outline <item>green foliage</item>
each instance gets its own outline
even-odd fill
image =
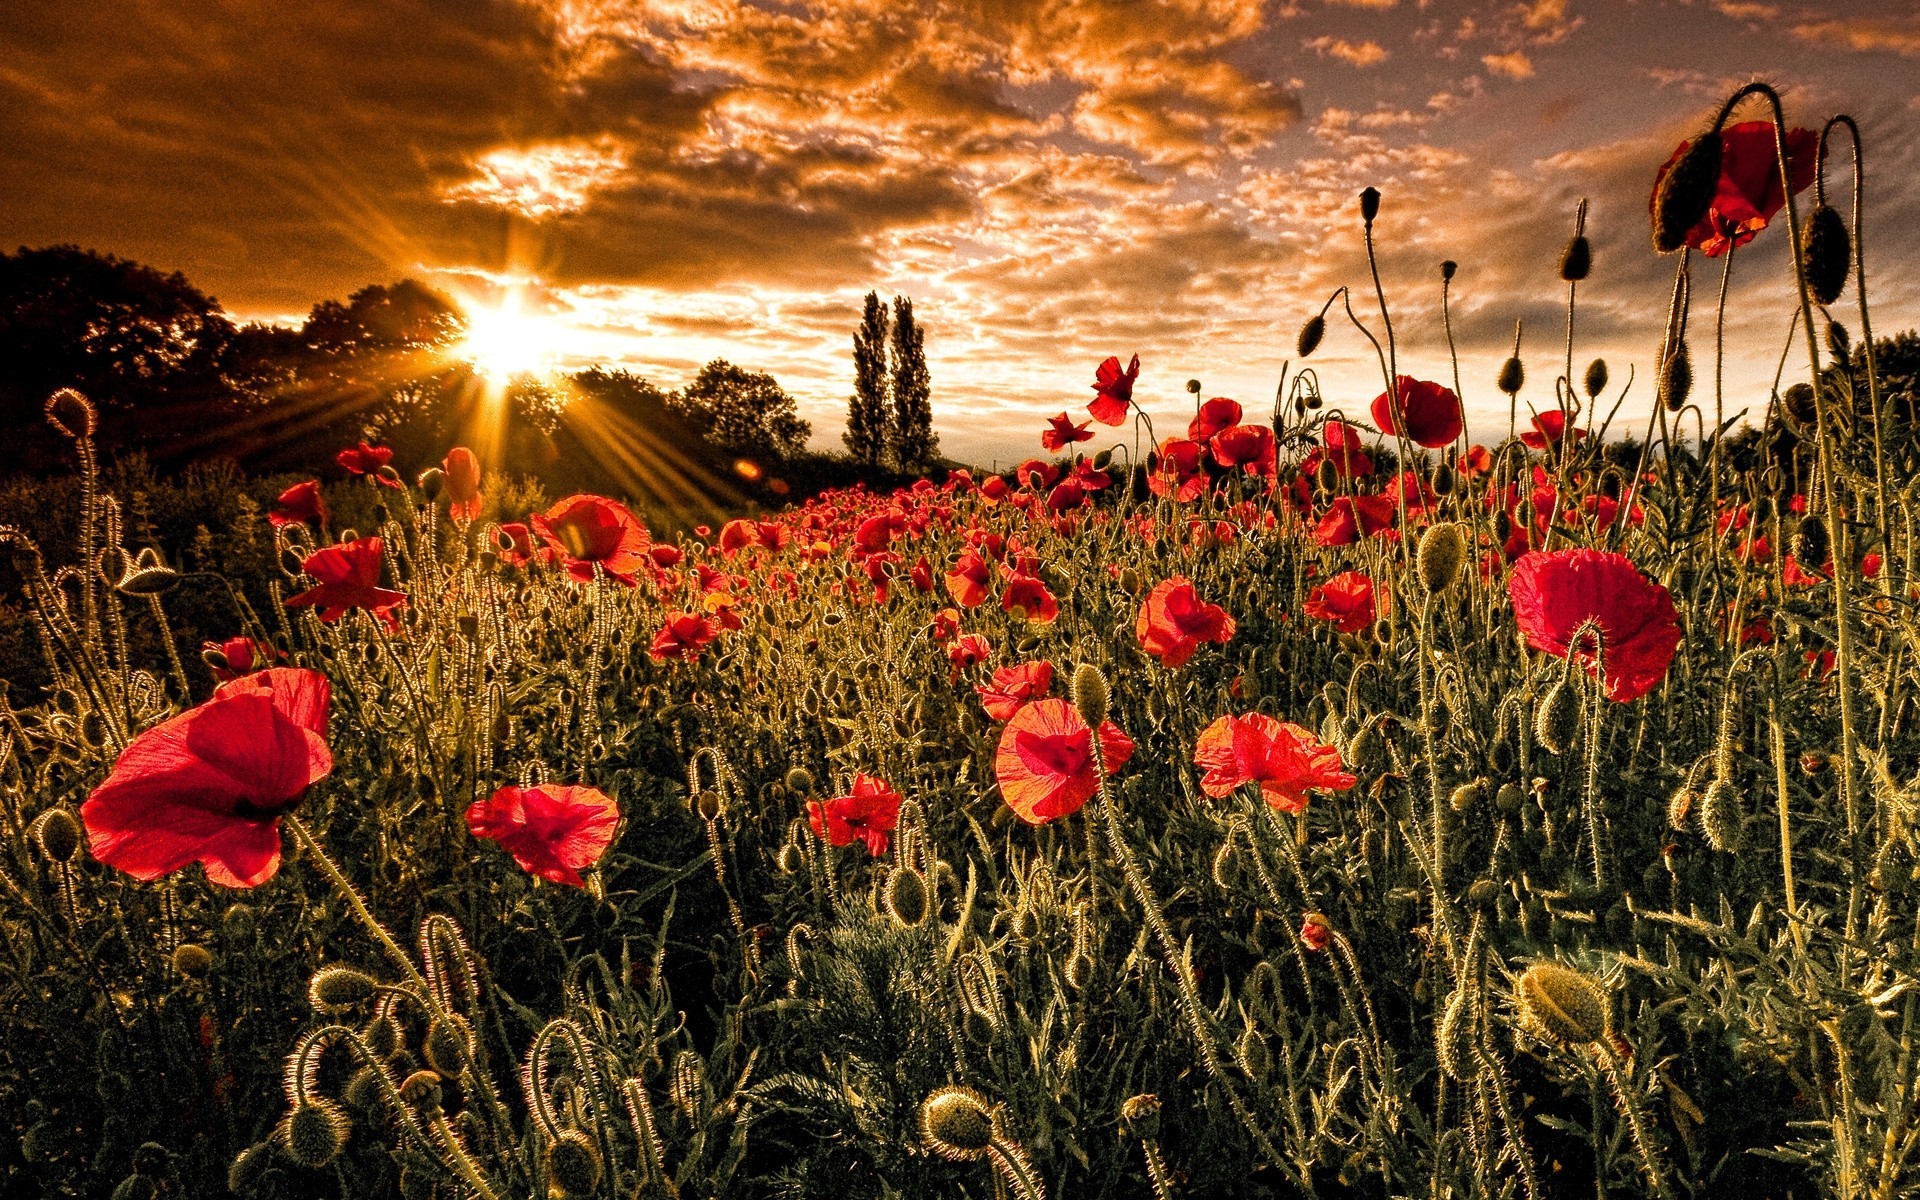
[[[811,431],[808,423],[798,417],[796,403],[769,374],[747,370],[720,358],[706,363],[692,382],[672,396],[671,407],[711,444],[733,454],[773,463],[801,452]]]

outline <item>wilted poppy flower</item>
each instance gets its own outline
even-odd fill
[[[1163,442],[1154,458],[1147,482],[1154,495],[1171,496],[1180,503],[1192,502],[1205,491],[1208,481],[1203,460],[1207,449],[1202,443],[1185,439],[1169,438]]]
[[[1050,427],[1041,433],[1043,448],[1050,452],[1057,452],[1074,443],[1091,439],[1095,436],[1090,430],[1090,423],[1074,423],[1064,411],[1048,420]]]
[[[354,476],[370,476],[383,485],[399,489],[402,485],[398,480],[381,474],[381,469],[388,465],[393,453],[390,448],[371,445],[363,440],[354,447],[340,451],[336,456],[337,464]]]
[[[1516,564],[1508,583],[1517,623],[1529,646],[1561,658],[1577,654],[1591,676],[1597,669],[1591,636],[1579,632],[1588,621],[1598,625],[1606,695],[1617,702],[1629,702],[1656,688],[1663,679],[1680,639],[1675,608],[1666,588],[1645,578],[1628,558],[1616,553],[1584,549],[1528,552]]]
[[[1401,375],[1396,380],[1400,409],[1405,418],[1404,431],[1396,421],[1389,393],[1383,392],[1372,402],[1371,414],[1377,427],[1389,435],[1400,433],[1415,443],[1428,448],[1444,448],[1459,437],[1464,427],[1462,407],[1458,397],[1449,389],[1439,384]]]
[[[1233,425],[1218,431],[1212,436],[1211,449],[1216,462],[1225,469],[1244,468],[1248,473],[1261,476],[1273,475],[1276,464],[1277,448],[1273,431],[1265,425]]]
[[[1311,791],[1346,791],[1355,785],[1357,777],[1345,771],[1338,750],[1321,743],[1305,728],[1257,712],[1241,716],[1221,716],[1202,733],[1195,746],[1194,763],[1206,771],[1200,787],[1209,796],[1222,799],[1247,783],[1257,783],[1267,804],[1296,815],[1305,809]]]
[[[994,671],[989,683],[976,687],[987,715],[996,720],[1007,720],[1029,702],[1049,692],[1053,675],[1053,667],[1049,661],[1040,660],[1001,668]]]
[[[884,855],[889,848],[891,832],[896,828],[902,799],[885,780],[857,773],[850,794],[809,803],[809,823],[815,834],[825,838],[832,846],[847,846],[859,841],[864,843],[872,856]]]
[[[203,642],[202,655],[218,682],[228,682],[267,667],[282,656],[278,652],[247,637],[234,637],[221,642]]]
[[[1365,537],[1372,537],[1391,529],[1394,521],[1394,503],[1387,496],[1339,496],[1331,504],[1315,527],[1315,540],[1320,546],[1331,547],[1349,545]]]
[[[454,447],[441,463],[448,498],[450,516],[457,520],[470,520],[479,516],[481,501],[479,488],[480,470],[477,458],[472,451],[464,447]]]
[[[1302,609],[1308,616],[1331,622],[1340,632],[1355,633],[1372,624],[1376,618],[1375,589],[1373,582],[1364,572],[1348,570],[1311,589]]]
[[[285,600],[286,607],[315,607],[322,623],[333,623],[351,609],[363,609],[380,619],[391,629],[397,627],[397,619],[391,611],[408,601],[405,593],[378,587],[383,555],[383,543],[380,537],[367,537],[321,549],[304,560],[303,571],[320,581],[318,585]]]
[[[717,632],[711,620],[702,614],[681,611],[670,614],[649,648],[649,656],[655,661],[664,661],[669,658],[687,661],[697,658],[702,650],[716,638]]]
[[[544,513],[530,516],[531,527],[560,555],[570,576],[585,583],[592,581],[596,563],[606,575],[632,587],[634,573],[646,563],[650,537],[645,527],[627,507],[614,500],[590,494],[576,494],[559,501]]]
[[[1534,429],[1521,433],[1521,439],[1526,446],[1537,450],[1544,450],[1553,445],[1557,445],[1568,434],[1566,414],[1557,409],[1550,409],[1533,417],[1531,421]],[[1571,430],[1571,437],[1577,441],[1588,436],[1586,430],[1576,427]]]
[[[1049,624],[1056,619],[1058,612],[1057,602],[1048,588],[1037,576],[1024,573],[1015,573],[1008,576],[1002,596],[1001,608],[1010,613],[1019,608],[1027,621],[1040,624]]]
[[[969,547],[962,551],[955,566],[943,576],[943,582],[947,592],[957,605],[969,609],[977,607],[984,602],[989,592],[992,577],[990,565],[975,549]]]
[[[305,523],[323,527],[328,522],[329,514],[319,482],[310,480],[292,486],[278,496],[268,514],[269,523],[276,528],[291,524]]]
[[[198,861],[211,882],[230,887],[255,887],[274,876],[281,859],[278,817],[295,806],[310,785],[329,774],[333,763],[325,740],[331,688],[324,674],[303,669],[274,668],[222,684],[210,700],[142,733],[121,753],[107,779],[94,789],[80,811],[95,858],[141,880],[155,879]]]
[[[1163,581],[1155,586],[1141,605],[1136,624],[1136,634],[1141,646],[1168,667],[1177,667],[1189,660],[1202,643],[1224,644],[1233,636],[1236,627],[1234,619],[1218,606],[1201,600],[1188,578],[1176,576]]]
[[[984,662],[992,656],[991,644],[983,635],[969,634],[959,638],[948,650],[951,681],[957,682],[962,673]]]
[[[1139,359],[1136,353],[1124,373],[1117,357],[1109,357],[1098,366],[1094,386],[1097,396],[1089,405],[1089,412],[1096,419],[1107,425],[1116,426],[1124,424],[1132,402],[1132,391],[1140,369]]]
[[[1752,240],[1784,206],[1775,129],[1770,121],[1749,121],[1721,128],[1721,169],[1714,199],[1706,215],[1684,235],[1683,243],[1716,258]],[[1809,129],[1797,128],[1786,131],[1787,164],[1793,192],[1798,193],[1814,182],[1820,137]],[[1649,203],[1652,208],[1666,174],[1692,146],[1691,140],[1682,143],[1657,173]]]
[[[1332,929],[1329,921],[1323,914],[1316,912],[1305,913],[1299,932],[1301,940],[1308,950],[1315,952],[1323,952],[1332,941]]]
[[[500,788],[487,800],[474,802],[466,811],[467,824],[474,837],[496,841],[526,872],[553,883],[576,887],[586,886],[581,872],[597,863],[613,840],[620,814],[614,800],[593,787],[544,784],[529,788],[510,785]]]
[[[1243,414],[1242,406],[1236,401],[1222,396],[1205,401],[1189,424],[1188,439],[1198,442],[1206,442],[1221,431],[1240,424]]]
[[[1016,712],[1003,729],[994,762],[1002,795],[1011,810],[1025,822],[1036,825],[1077,812],[1099,789],[1092,731],[1070,702],[1058,697],[1032,702]],[[1109,775],[1119,771],[1132,755],[1133,743],[1112,721],[1102,722],[1099,731],[1100,756]]]

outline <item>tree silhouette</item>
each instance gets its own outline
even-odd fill
[[[713,446],[751,459],[780,460],[802,453],[812,428],[798,416],[796,403],[769,374],[749,371],[720,358],[705,364],[693,381],[672,397],[672,409]]]
[[[856,462],[869,467],[882,466],[889,457],[892,439],[891,403],[888,391],[887,366],[887,343],[889,335],[888,309],[874,291],[866,295],[861,325],[853,334],[855,377],[855,389],[848,406],[848,427],[843,437],[849,453]]]
[[[910,298],[895,296],[892,338],[891,387],[894,411],[893,457],[896,465],[903,471],[921,471],[932,465],[938,456],[938,440],[931,427],[930,377],[924,355],[924,331],[916,324]]]

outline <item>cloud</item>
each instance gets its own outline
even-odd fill
[[[534,219],[580,212],[591,194],[617,179],[626,167],[625,151],[603,140],[600,144],[562,143],[492,150],[472,163],[478,177],[446,187],[443,193],[449,202],[465,201],[497,206]]]
[[[1362,69],[1376,65],[1389,57],[1389,52],[1372,40],[1355,43],[1346,40],[1323,35],[1303,42],[1304,46],[1326,57],[1331,57]]]
[[[1906,57],[1920,58],[1920,16],[1903,17],[1863,17],[1805,22],[1793,26],[1792,35],[1804,42],[1832,45],[1859,52],[1889,52]]]
[[[1508,53],[1483,55],[1481,60],[1491,73],[1513,80],[1520,80],[1532,78],[1536,72],[1531,60],[1527,54],[1521,51],[1514,51]]]

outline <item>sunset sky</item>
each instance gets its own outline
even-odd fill
[[[1355,193],[1371,183],[1386,195],[1376,230],[1405,370],[1450,383],[1438,311],[1440,260],[1458,260],[1455,320],[1470,418],[1505,434],[1506,406],[1491,380],[1523,318],[1530,400],[1546,406],[1563,349],[1566,291],[1554,272],[1579,197],[1590,198],[1595,275],[1582,289],[1576,357],[1641,371],[1625,411],[1644,413],[1673,265],[1650,250],[1645,204],[1655,170],[1731,88],[1756,77],[1781,85],[1795,124],[1852,112],[1867,135],[1869,286],[1880,334],[1920,325],[1920,21],[1910,0],[1543,0],[1474,3],[1445,0],[1099,0],[896,2],[667,0],[314,0],[310,3],[13,0],[0,36],[0,245],[74,243],[184,272],[241,319],[290,319],[368,283],[414,276],[480,305],[497,302],[502,281],[523,281],[563,366],[620,362],[670,388],[716,355],[772,372],[799,398],[820,445],[839,445],[860,298],[870,289],[912,296],[927,333],[937,426],[948,454],[983,463],[1035,454],[1045,417],[1084,406],[1101,357],[1141,355],[1140,398],[1169,417],[1187,410],[1186,379],[1264,410],[1299,326],[1336,286],[1366,284]],[[1763,403],[1788,324],[1792,291],[1779,224],[1736,256],[1729,309],[1728,411]],[[1369,346],[1338,322],[1314,362],[1330,400],[1357,409],[1381,389]],[[1695,356],[1711,379],[1710,322],[1695,323]],[[1695,294],[1713,300],[1719,264],[1702,264]],[[1829,176],[1843,199],[1850,182],[1843,162]],[[1370,287],[1355,304],[1378,327]]]

